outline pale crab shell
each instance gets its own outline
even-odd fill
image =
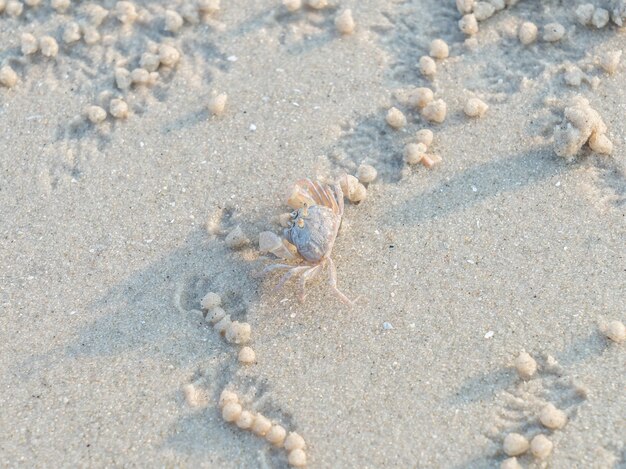
[[[284,230],[284,236],[291,244],[295,245],[300,255],[306,260],[310,262],[317,262],[330,255],[341,221],[341,217],[329,208],[321,205],[314,205],[305,209],[299,209],[293,225],[291,227]],[[299,226],[297,222],[301,218],[304,222],[303,226]],[[304,214],[306,210],[306,217]]]

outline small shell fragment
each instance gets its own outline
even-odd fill
[[[391,128],[398,129],[403,128],[407,124],[407,120],[404,114],[400,110],[395,107],[393,107],[388,110],[386,117],[386,121]]]

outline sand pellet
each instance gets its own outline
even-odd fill
[[[472,14],[466,14],[458,23],[459,28],[464,34],[469,35],[473,35],[477,34],[479,29],[478,27],[478,23],[475,16]]]
[[[589,138],[588,142],[589,146],[595,153],[607,155],[611,155],[613,151],[613,145],[610,139],[604,134],[593,133]]]
[[[441,39],[434,39],[431,43],[430,47],[430,51],[429,53],[431,57],[438,59],[446,59],[449,55],[449,48],[446,42]]]
[[[97,124],[102,122],[106,119],[107,115],[106,110],[99,106],[93,105],[87,108],[87,116],[90,122]]]
[[[150,72],[153,72],[157,70],[160,64],[160,60],[158,55],[152,53],[146,52],[141,55],[140,62],[140,66]]]
[[[555,23],[550,23],[545,25],[543,29],[543,40],[547,42],[555,42],[561,40],[565,34],[565,30],[564,26],[559,23],[553,22]]]
[[[467,100],[467,101],[464,107],[465,114],[469,117],[481,117],[485,114],[489,107],[486,103],[481,100],[477,98],[471,98]]]
[[[601,54],[599,59],[599,63],[602,68],[605,72],[609,74],[613,74],[617,71],[623,51],[621,50],[615,50],[611,51],[607,51]]]
[[[226,246],[232,249],[239,249],[249,244],[250,240],[247,237],[243,232],[240,226],[237,226],[226,235],[225,242]]]
[[[538,434],[531,441],[530,446],[530,450],[534,457],[540,459],[544,459],[548,457],[552,451],[553,447],[552,441],[542,434]]]
[[[58,54],[59,47],[57,41],[53,37],[49,36],[44,36],[39,40],[39,45],[42,55],[46,57],[53,58]]]
[[[40,5],[41,4],[41,0],[24,0],[24,4],[30,7],[35,7]],[[0,7],[0,12],[2,12],[3,7]],[[2,4],[1,0],[0,3],[1,4]]]
[[[21,15],[23,12],[24,6],[20,1],[14,0],[10,0],[6,5],[5,10],[8,15],[13,17],[17,17]]]
[[[21,35],[21,52],[25,55],[29,55],[33,54],[37,52],[39,47],[38,42],[35,36],[29,33],[25,33]]]
[[[124,100],[120,99],[113,99],[110,103],[109,111],[111,115],[117,119],[123,119],[127,118],[129,114],[129,110],[128,105]]]
[[[463,15],[471,13],[473,9],[474,5],[474,0],[456,0],[456,2],[457,10]]]
[[[222,410],[222,415],[223,419],[227,422],[235,422],[240,416],[242,412],[242,407],[239,403],[235,402],[230,402],[225,404]]]
[[[594,141],[598,148],[605,151],[609,148],[599,148],[603,145],[606,146],[608,142],[604,139],[599,139],[598,136],[606,133],[607,129],[606,125],[603,121],[598,112],[591,108],[587,99],[579,96],[573,99],[569,106],[566,107],[564,111],[565,120],[561,125],[555,128],[554,136],[555,144],[555,153],[559,156],[568,158],[576,155],[585,143],[595,134]]]
[[[550,403],[545,406],[541,411],[539,417],[540,421],[546,428],[553,429],[559,429],[563,428],[566,424],[568,419],[564,411],[557,409],[554,405]]]
[[[433,132],[429,129],[421,129],[417,131],[416,135],[416,139],[417,143],[421,143],[428,147],[431,145],[434,137]]]
[[[70,0],[51,0],[50,4],[52,8],[58,12],[63,12],[67,10],[70,6],[71,4]]]
[[[508,458],[501,462],[500,469],[523,469],[521,465],[518,462],[516,457],[510,457],[512,458]]]
[[[271,421],[266,417],[261,414],[257,414],[252,425],[251,429],[253,433],[259,436],[264,436],[268,433],[272,426]]]
[[[223,408],[226,404],[231,403],[238,403],[239,401],[237,394],[232,391],[225,389],[221,392],[218,404],[220,408]]]
[[[101,40],[101,36],[98,30],[93,26],[84,26],[82,29],[84,43],[88,45],[93,45],[97,43]]]
[[[377,176],[377,170],[373,166],[366,164],[361,164],[357,171],[357,176],[360,182],[365,184],[373,182]]]
[[[285,440],[286,436],[286,432],[285,428],[278,424],[274,424],[264,437],[268,442],[277,447],[281,447]]]
[[[179,10],[180,14],[186,22],[195,25],[200,23],[200,12],[197,7],[194,3],[191,2],[180,5]]]
[[[288,11],[293,12],[297,11],[298,10],[302,7],[302,0],[283,0],[283,4]]]
[[[355,176],[349,175],[345,175],[340,178],[339,183],[343,193],[343,195],[349,199],[353,196],[352,195],[356,190],[359,184],[359,180]]]
[[[306,444],[304,438],[296,432],[290,432],[285,440],[284,444],[284,448],[289,452],[298,449],[304,450],[306,448]]]
[[[307,459],[306,454],[302,449],[296,449],[289,452],[288,457],[288,463],[293,467],[302,467],[306,466]]]
[[[534,23],[530,22],[523,22],[520,26],[518,32],[518,37],[521,43],[525,45],[528,45],[536,41],[538,33],[538,28]]]
[[[214,329],[218,334],[223,335],[224,335],[227,329],[231,323],[232,322],[230,316],[231,315],[225,315],[224,317],[214,324]]]
[[[153,84],[153,78],[150,72],[142,68],[135,68],[131,73],[130,77],[133,84],[142,85],[149,85]]]
[[[209,310],[216,307],[221,306],[222,301],[221,297],[218,293],[212,292],[208,292],[201,300],[200,305],[203,310]]]
[[[168,67],[173,67],[177,64],[180,59],[180,55],[179,51],[175,48],[169,45],[165,44],[160,44],[158,48],[159,58],[161,64]]]
[[[208,105],[208,109],[211,114],[216,116],[220,116],[224,114],[225,109],[228,99],[228,95],[225,93],[220,93],[210,99]]]
[[[215,306],[209,310],[206,317],[206,321],[211,323],[211,324],[215,325],[220,321],[226,316],[226,312],[221,307],[217,306]]]
[[[252,364],[256,362],[256,354],[251,347],[246,346],[241,348],[241,349],[238,353],[238,361],[243,364]]]
[[[493,16],[496,10],[495,6],[489,2],[483,1],[479,1],[474,5],[473,12],[475,16],[477,21],[483,21]]]
[[[100,26],[101,24],[108,15],[109,11],[103,7],[97,4],[88,4],[85,8],[90,24],[95,27]]]
[[[505,0],[490,0],[490,2],[494,7],[496,11],[498,11],[502,10],[506,7],[506,3]]]
[[[308,0],[308,6],[314,9],[322,9],[327,7],[328,5],[328,1],[326,0]]]
[[[172,32],[178,32],[184,24],[184,21],[181,15],[177,12],[173,10],[166,10],[165,13],[164,24],[165,22],[165,31]]]
[[[444,122],[446,117],[447,111],[447,106],[445,102],[441,99],[437,99],[426,106],[422,109],[421,113],[423,117],[432,122],[440,123]]]
[[[235,425],[241,429],[249,429],[253,426],[255,415],[250,412],[244,409],[235,423]]]
[[[592,17],[591,24],[598,29],[605,27],[608,23],[610,18],[609,13],[606,9],[601,8],[597,8],[594,12]]]
[[[527,439],[522,435],[517,433],[510,433],[504,438],[503,445],[503,451],[509,456],[517,456],[522,454],[527,451],[529,447],[529,443]]]
[[[114,76],[117,88],[121,90],[125,90],[129,88],[132,84],[132,80],[130,75],[130,71],[124,68],[119,67],[114,70]]]
[[[419,109],[421,109],[432,102],[434,99],[434,95],[433,91],[429,88],[425,87],[416,88],[411,94],[410,99],[410,104]]]
[[[348,198],[349,198],[350,202],[355,203],[359,203],[366,199],[367,195],[367,190],[363,184],[359,183],[358,183],[356,187],[354,189],[350,194]]]
[[[537,370],[537,364],[530,354],[526,352],[522,352],[515,358],[515,367],[518,374],[522,379],[527,380],[531,378],[535,374]]]
[[[622,27],[626,24],[626,0],[615,0],[613,6],[611,18],[612,20],[617,26]]]
[[[68,44],[76,42],[81,39],[81,30],[79,25],[75,22],[69,22],[65,27],[62,38],[64,43]]]
[[[191,407],[205,407],[208,403],[208,398],[207,394],[203,389],[199,388],[192,383],[188,383],[182,388],[186,403]]]
[[[355,29],[355,22],[353,18],[352,13],[350,9],[344,9],[335,19],[335,26],[337,30],[340,34],[347,35],[352,34]]]
[[[404,114],[400,110],[395,107],[393,107],[388,110],[386,117],[386,121],[389,126],[395,129],[399,129],[404,127],[407,123],[407,120]]]
[[[420,71],[423,75],[428,77],[432,77],[436,74],[437,68],[435,61],[429,56],[422,56],[419,60],[419,65]]]
[[[18,77],[16,73],[8,64],[0,68],[0,84],[8,88],[11,88],[16,85],[17,81],[18,81]]]
[[[238,344],[244,344],[250,341],[251,335],[251,328],[250,324],[237,321],[234,321],[230,323],[225,332],[225,337],[228,342]]]
[[[132,2],[126,1],[120,1],[115,5],[114,12],[115,17],[122,23],[125,24],[132,24],[137,19],[138,15],[135,6]]]
[[[619,343],[625,342],[626,338],[626,328],[624,324],[618,320],[614,320],[609,323],[604,330],[605,336],[614,342]]]
[[[220,10],[221,6],[220,7],[221,1],[219,0],[198,0],[197,4],[199,11],[205,14],[212,14],[216,13]]]
[[[576,8],[575,13],[577,20],[581,25],[590,25],[595,11],[595,5],[588,3],[586,4],[581,4]]]
[[[404,161],[410,165],[414,165],[418,163],[423,159],[426,154],[427,150],[427,146],[422,143],[410,143],[405,146],[404,153]]]
[[[582,83],[585,78],[585,75],[582,70],[578,67],[574,65],[571,65],[566,68],[564,75],[564,79],[565,83],[569,86],[575,87],[579,87]]]

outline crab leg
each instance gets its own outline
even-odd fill
[[[354,301],[352,301],[344,294],[337,288],[337,281],[336,268],[332,260],[333,259],[328,258],[329,264],[329,283],[331,288],[343,303],[348,305],[352,307],[354,306]]]
[[[294,267],[283,275],[278,283],[274,288],[274,290],[279,290],[291,277],[299,275],[302,272],[311,268],[307,265],[308,266],[302,266]]]
[[[298,295],[299,301],[303,302],[306,296],[305,290],[306,282],[312,278],[321,270],[322,264],[315,265],[317,266],[312,267],[301,276],[300,281],[300,291]]]

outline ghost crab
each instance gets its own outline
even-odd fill
[[[308,179],[301,179],[296,182],[287,201],[288,205],[295,210],[291,213],[289,225],[283,232],[284,239],[271,232],[261,232],[259,238],[260,251],[269,252],[285,260],[302,260],[300,266],[281,263],[269,265],[262,271],[262,275],[277,270],[286,270],[274,289],[279,289],[291,278],[299,276],[300,284],[299,299],[302,303],[306,296],[306,282],[320,273],[328,265],[330,287],[343,303],[353,306],[354,302],[338,289],[335,263],[330,256],[342,219],[344,208],[343,192],[339,184],[326,184]]]

